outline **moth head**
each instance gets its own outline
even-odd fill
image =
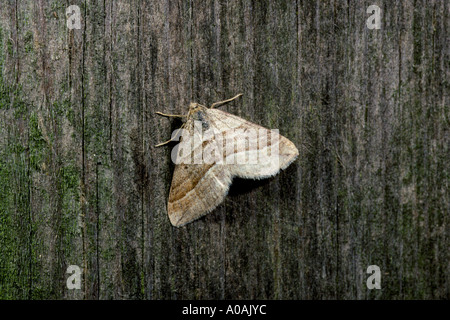
[[[191,102],[189,106],[189,110],[187,118],[191,117],[192,116],[197,112],[202,110],[202,109],[206,108],[206,107],[197,103],[193,102]]]

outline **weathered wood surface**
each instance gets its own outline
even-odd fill
[[[254,299],[356,299],[450,298],[449,231],[449,5],[447,1],[213,1],[88,1],[0,0],[0,298],[135,299]],[[179,229],[172,227],[167,216],[166,205],[173,169],[170,159],[171,147],[153,148],[155,144],[166,140],[181,123],[156,116],[155,111],[185,113],[190,100],[205,104],[231,97],[241,92],[245,95],[223,109],[268,128],[277,128],[300,148],[300,158],[277,177],[259,182],[236,180],[226,201],[209,216]],[[81,31],[67,29],[65,11],[69,5],[79,5],[83,19]],[[382,11],[382,30],[366,29],[367,6],[378,3]],[[83,267],[83,289],[67,290],[68,265]],[[378,265],[382,272],[382,290],[368,290],[366,284],[368,265]]]

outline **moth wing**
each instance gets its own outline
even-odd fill
[[[196,149],[194,145],[194,135],[197,140],[203,142],[199,145],[204,147],[205,142],[200,133],[194,130],[194,123],[191,119],[186,122],[186,131],[188,134],[182,137],[184,143],[188,146],[194,146],[192,151],[187,155],[183,156],[183,161],[188,163],[182,163],[176,164],[169,193],[168,210],[169,219],[174,226],[180,227],[201,217],[208,213],[218,206],[224,199],[228,191],[232,180],[232,176],[229,167],[214,163],[208,164],[194,164],[189,162],[189,158],[193,162]]]
[[[227,166],[232,176],[237,176],[242,178],[257,179],[263,179],[277,174],[280,170],[289,166],[297,157],[299,153],[295,145],[288,139],[281,135],[276,131],[268,129],[248,121],[239,117],[217,109],[207,109],[207,114],[210,124],[226,138],[223,139],[234,139],[239,147],[224,154],[224,163],[226,164],[229,159],[232,164]]]

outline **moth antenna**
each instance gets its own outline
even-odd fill
[[[153,147],[159,147],[167,144],[172,141],[174,140],[172,139],[171,139],[167,141],[156,145]]]
[[[232,101],[243,95],[241,92],[240,94],[239,94],[232,98],[226,100],[213,103],[210,107],[211,108],[213,108],[218,105],[227,103]]]
[[[182,118],[187,116],[185,115],[181,115],[167,114],[160,112],[156,112],[154,113],[158,114],[162,116],[169,117],[178,117]]]

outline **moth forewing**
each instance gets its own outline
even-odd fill
[[[204,134],[203,139],[203,162],[206,164],[210,164],[214,163],[219,164],[223,164],[223,141],[222,134],[218,131],[213,128],[209,128]]]
[[[191,154],[192,146],[192,141],[193,140],[189,139],[190,134],[189,130],[185,129],[180,129],[176,131],[175,130],[172,136],[171,141],[181,141],[171,150],[171,159],[174,164],[192,164]]]
[[[258,161],[259,165],[263,168],[272,168],[267,170],[266,175],[270,176],[277,173],[280,168],[279,163],[280,163],[279,158],[280,153],[279,150],[279,145],[280,137],[278,129],[273,129],[269,130],[264,128],[260,128],[259,132],[258,149]]]
[[[193,138],[193,163],[196,164],[203,164],[203,158],[202,160],[203,154],[202,150],[203,148],[203,139],[202,126],[202,122],[200,121],[194,121]]]
[[[257,164],[258,152],[258,132],[257,128],[253,127],[247,128],[239,128],[235,129],[235,137],[234,142],[236,146],[234,151],[236,155],[236,164]]]

